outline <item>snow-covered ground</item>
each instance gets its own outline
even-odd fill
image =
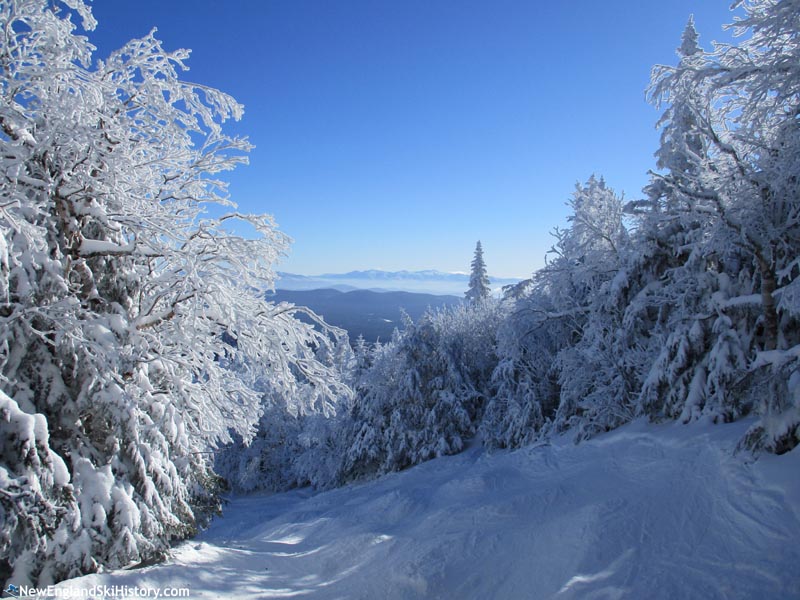
[[[168,565],[91,576],[65,582],[64,586],[118,585],[154,588],[189,587],[192,598],[254,599],[291,597],[380,599],[385,598],[501,599],[572,598],[759,598],[798,598],[800,590],[800,450],[781,456],[733,455],[733,447],[750,423],[727,425],[649,425],[638,422],[575,447],[567,438],[548,445],[486,455],[478,447],[367,483],[318,494],[303,490],[275,495],[235,497],[206,533],[176,549]]]

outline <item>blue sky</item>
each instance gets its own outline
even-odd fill
[[[658,140],[657,111],[645,102],[644,93],[653,64],[676,62],[675,50],[689,14],[694,13],[703,46],[730,37],[720,27],[732,20],[728,0],[569,0],[546,2],[535,0],[279,0],[138,0],[134,2],[98,0],[92,5],[100,25],[90,36],[102,55],[155,26],[166,48],[192,48],[187,79],[223,89],[245,105],[245,118],[230,130],[247,135],[255,146],[249,165],[227,175],[232,197],[245,211],[273,214],[283,231],[295,239],[290,256],[277,268],[306,275],[371,268],[468,270],[476,240],[481,239],[490,275],[525,276],[543,265],[553,227],[566,225],[566,203],[576,184],[596,172],[630,199],[641,194]]]

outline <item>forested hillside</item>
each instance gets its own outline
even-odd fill
[[[752,413],[760,417],[740,442],[742,449],[782,453],[793,449],[800,439],[800,260],[800,121],[800,48],[797,2],[748,2],[746,19],[737,22],[741,43],[702,50],[691,18],[680,41],[677,66],[655,66],[648,97],[663,110],[661,142],[649,185],[642,199],[625,201],[599,176],[577,185],[570,203],[569,227],[554,232],[555,242],[545,267],[496,302],[485,295],[458,309],[433,311],[383,345],[357,350],[354,367],[346,368],[355,398],[305,440],[317,458],[301,453],[301,464],[315,466],[294,479],[324,487],[403,468],[431,458],[460,451],[476,434],[487,448],[516,448],[568,430],[579,441],[644,416],[655,422],[668,420],[730,422]]]

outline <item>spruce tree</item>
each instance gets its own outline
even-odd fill
[[[468,291],[464,294],[469,302],[478,302],[489,298],[490,294],[490,284],[486,269],[481,242],[477,242],[473,260],[471,264],[471,272]]]

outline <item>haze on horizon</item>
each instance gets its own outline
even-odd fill
[[[482,240],[489,274],[500,277],[525,277],[544,264],[553,228],[566,226],[567,202],[576,184],[596,173],[627,198],[639,197],[658,142],[657,111],[646,103],[644,93],[653,64],[672,64],[688,16],[693,13],[704,47],[731,36],[720,27],[732,19],[727,1],[676,0],[670,3],[578,2],[541,4],[512,0],[489,4],[471,1],[380,3],[359,0],[337,3],[315,0],[287,3],[249,0],[226,3],[223,11],[213,0],[144,1],[135,3],[99,2],[93,6],[99,25],[92,38],[101,56],[156,26],[167,48],[191,48],[188,78],[221,89],[245,104],[245,118],[231,128],[255,144],[249,165],[222,176],[230,182],[231,197],[243,211],[273,214],[282,231],[295,239],[290,255],[278,265],[278,270],[309,275],[373,269],[467,271],[476,240]]]

